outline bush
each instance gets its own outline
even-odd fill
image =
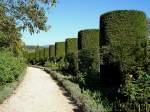
[[[99,31],[100,33],[99,29],[89,29],[87,30],[83,30],[79,31],[78,36],[78,47],[79,51],[81,49],[99,49]]]
[[[55,45],[50,45],[49,48],[49,57],[52,58],[50,57],[55,57]]]
[[[45,48],[45,60],[48,60],[49,58],[49,48]]]
[[[68,53],[65,57],[65,61],[66,65],[67,73],[71,74],[75,76],[77,74],[78,70],[78,62],[77,55],[74,53]]]
[[[112,63],[116,63],[115,65],[119,66],[118,68],[121,73],[125,75],[130,74],[134,75],[134,77],[137,75],[133,69],[130,69],[134,66],[139,67],[144,67],[146,62],[146,49],[148,32],[147,25],[147,21],[146,17],[144,13],[140,11],[130,10],[118,10],[120,11],[115,11],[104,14],[101,16],[100,25],[101,36],[100,41],[100,46],[109,46],[110,48],[110,54],[112,58]],[[123,81],[125,80],[123,79],[122,79]]]
[[[91,86],[95,86],[95,88],[99,80],[100,76],[100,70],[99,72],[100,66],[100,62],[99,49],[91,50],[90,50],[83,49],[79,51],[79,57],[78,55],[79,59],[79,71],[83,73],[83,74],[85,73],[87,74],[86,78],[87,80],[86,79],[87,84]]]
[[[66,54],[73,53],[77,53],[78,51],[78,42],[77,38],[68,38],[70,39],[66,39],[65,46],[66,50]]]
[[[124,88],[120,88],[122,89],[121,91],[124,96],[126,96],[127,102],[124,102],[119,106],[123,109],[121,110],[127,111],[138,112],[140,111],[147,112],[149,108],[149,106],[148,106],[150,102],[148,100],[150,97],[150,83],[149,85],[150,76],[144,72],[140,70],[136,71],[138,72],[139,76],[137,80],[133,80],[132,82],[131,77],[128,77],[128,80],[126,80],[126,86]]]
[[[55,45],[55,55],[57,59],[58,63],[60,60],[62,62],[65,56],[65,43],[63,42],[56,42]]]
[[[21,74],[24,70],[26,67],[25,60],[23,58],[19,57],[15,57],[12,55],[14,54],[6,50],[3,51],[0,51],[0,55],[1,53],[0,58],[0,84],[4,85],[8,83],[10,83],[18,79],[19,75],[21,75]]]
[[[99,79],[100,65],[100,61],[99,44],[99,35],[100,37],[99,32],[101,32],[97,29],[91,29],[87,30],[83,30],[79,31],[78,36],[78,47],[79,51],[78,55],[79,59],[79,71],[83,73],[84,75],[84,73],[88,74],[86,78],[89,79],[86,81],[90,84],[88,85],[95,85],[97,79],[98,81]]]

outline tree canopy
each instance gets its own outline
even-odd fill
[[[56,0],[0,0],[0,8],[3,9],[3,13],[5,13],[5,15],[9,16],[14,20],[16,25],[19,30],[27,30],[32,34],[36,32],[37,33],[41,30],[46,31],[48,30],[48,26],[46,24],[47,20],[46,11],[56,4]]]

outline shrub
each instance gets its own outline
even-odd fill
[[[55,57],[55,45],[50,45],[49,48],[49,57],[51,62],[51,58],[53,62],[53,58]]]
[[[100,74],[99,68],[100,70],[100,60],[99,53],[99,49],[95,49],[91,50],[81,49],[83,50],[80,50],[78,55],[79,59],[79,71],[83,73],[86,73],[87,74],[86,79],[87,84],[94,87],[95,85],[95,88],[97,84],[100,77],[100,76],[99,72]]]
[[[63,42],[56,42],[55,45],[55,55],[57,59],[58,63],[60,61],[64,61],[63,60],[65,56],[65,43]]]
[[[121,110],[128,111],[137,112],[141,111],[145,111],[145,112],[149,111],[149,106],[148,108],[149,102],[150,101],[146,100],[150,98],[150,87],[149,89],[150,83],[149,85],[150,76],[144,72],[140,70],[136,71],[138,72],[139,76],[137,80],[132,81],[130,76],[129,78],[128,76],[128,80],[126,80],[126,84],[127,83],[125,87],[124,88],[120,88],[122,89],[121,92],[128,98],[125,98],[129,101],[126,102],[124,102],[119,106],[123,109]]]
[[[79,51],[81,49],[99,49],[99,31],[100,33],[99,29],[89,29],[87,30],[83,30],[79,31],[78,36],[78,47]]]
[[[110,63],[116,63],[115,65],[119,66],[118,68],[121,73],[124,74],[131,74],[135,76],[136,76],[135,72],[132,68],[132,66],[143,67],[144,67],[146,54],[146,48],[148,32],[147,25],[147,21],[146,17],[144,13],[140,11],[130,10],[118,10],[120,11],[115,11],[104,14],[101,16],[100,25],[101,36],[100,41],[100,46],[109,46],[110,48],[110,54],[112,58],[112,62]],[[110,73],[111,75],[111,70]]]
[[[73,53],[77,53],[78,49],[78,43],[77,38],[68,38],[70,39],[66,39],[65,46],[66,50],[66,54]]]
[[[101,32],[97,29],[90,29],[88,30],[83,30],[79,31],[78,36],[78,47],[79,51],[78,55],[79,59],[79,69],[84,75],[85,71],[87,75],[88,73],[87,78],[88,80],[86,81],[90,84],[95,85],[96,81],[97,80],[99,79],[100,65],[100,61],[99,44],[99,35],[100,37],[99,32]]]
[[[76,75],[78,71],[78,65],[77,61],[78,63],[77,55],[74,53],[69,53],[67,54],[66,54],[65,58],[66,68],[68,73],[74,75]]]
[[[25,60],[23,58],[19,57],[15,57],[12,55],[14,54],[6,50],[3,51],[0,51],[0,55],[1,53],[0,58],[0,84],[4,85],[8,83],[10,83],[18,79],[19,75],[21,75],[21,74],[24,70],[26,67]]]
[[[48,60],[49,58],[49,48],[45,48],[45,60]]]

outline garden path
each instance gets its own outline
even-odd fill
[[[24,78],[24,79],[19,86],[14,92],[11,97],[4,101],[4,103],[0,105],[0,112],[77,112],[77,106],[75,106],[72,102],[65,94],[66,94],[57,84],[48,74],[40,69],[31,67],[27,67],[27,72]]]

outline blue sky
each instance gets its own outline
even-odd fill
[[[47,24],[52,26],[48,32],[41,32],[38,34],[31,35],[27,32],[23,32],[23,39],[22,37],[23,43],[24,41],[26,45],[48,45],[53,44],[56,42],[63,41],[67,38],[77,37],[78,31],[85,29],[99,28],[99,21],[100,15],[109,11],[115,10],[126,9],[132,9],[141,10],[145,12],[148,17],[150,17],[150,0],[59,0],[57,5],[56,7],[51,9],[48,15],[48,20]]]

